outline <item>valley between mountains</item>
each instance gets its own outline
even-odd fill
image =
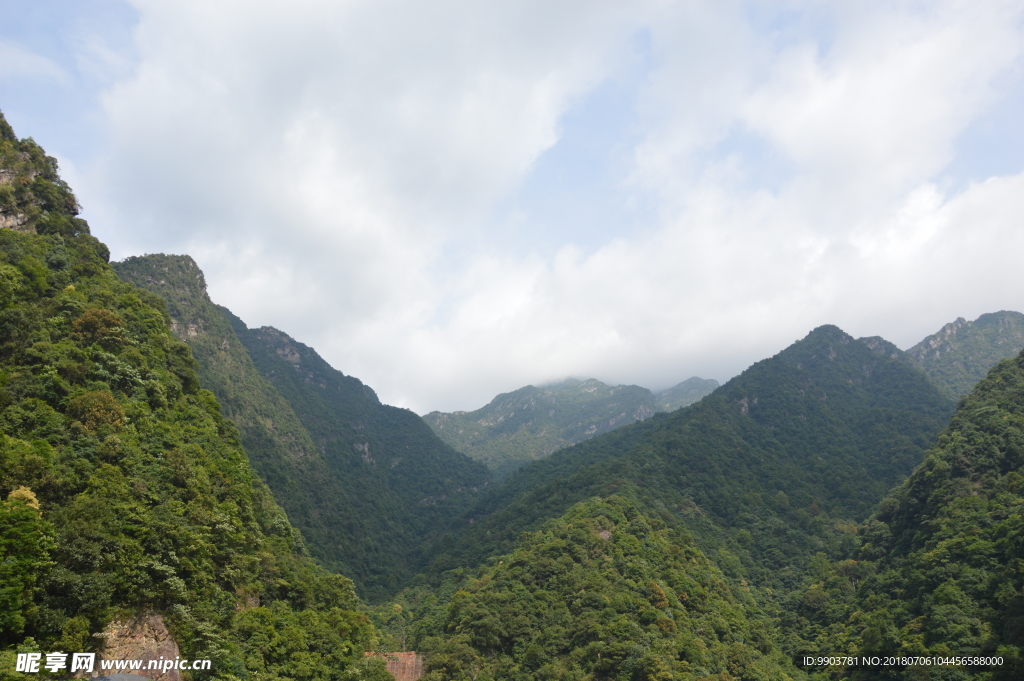
[[[68,677],[68,670],[18,671],[19,653],[124,651],[124,632],[143,621],[177,657],[211,660],[210,670],[183,671],[177,678],[327,681],[393,679],[378,653],[416,651],[424,679],[694,680],[875,679],[1015,679],[1024,677],[1024,317],[1008,310],[953,321],[905,352],[879,337],[855,338],[827,323],[723,384],[696,376],[660,393],[583,378],[513,390],[472,412],[417,414],[381,403],[371,387],[331,366],[311,348],[272,326],[254,329],[209,298],[202,271],[188,255],[147,255],[114,262],[77,213],[77,202],[49,156],[29,138],[19,139],[0,116],[0,411],[0,675],[6,678]],[[849,662],[875,656],[898,662],[875,665]]]

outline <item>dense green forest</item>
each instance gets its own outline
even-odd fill
[[[77,200],[57,175],[57,165],[30,139],[18,140],[5,121],[0,127],[0,191],[4,214],[19,216],[18,230],[0,229],[0,628],[0,674],[13,675],[15,651],[93,651],[103,640],[96,636],[112,621],[145,611],[161,614],[185,657],[213,659],[212,672],[194,672],[194,676],[279,678],[285,670],[301,669],[309,680],[380,676],[380,668],[366,669],[361,652],[375,645],[374,629],[360,609],[351,581],[315,565],[302,540],[249,465],[235,425],[224,417],[213,394],[200,388],[195,362],[187,346],[173,337],[162,299],[121,281],[107,263],[109,253],[77,215]]]
[[[982,314],[977,320],[970,321],[960,318],[948,324],[907,351],[908,355],[924,369],[934,381],[958,396],[969,393],[977,382],[985,376],[991,367],[1001,360],[1015,356],[1024,348],[1024,314],[1010,311]]]
[[[714,546],[726,542],[744,558],[750,571],[767,584],[788,583],[790,573],[818,551],[837,551],[850,538],[844,529],[850,521],[866,518],[885,493],[913,469],[955,408],[950,397],[891,344],[855,340],[836,327],[824,326],[772,358],[759,362],[692,407],[623,427],[561,451],[512,474],[472,511],[478,520],[438,568],[470,564],[509,550],[520,531],[535,529],[544,519],[561,515],[572,503],[628,488],[653,508],[668,508],[692,524],[691,530]]]
[[[213,392],[240,429],[244,446],[255,467],[306,539],[311,552],[324,566],[353,577],[362,596],[377,600],[391,594],[422,567],[455,527],[476,493],[485,488],[490,478],[485,468],[448,447],[412,412],[381,404],[371,388],[329,366],[316,352],[273,328],[249,329],[234,314],[210,301],[202,272],[189,256],[148,255],[113,264],[121,277],[165,299],[175,334],[190,346],[198,361],[201,384]]]
[[[454,448],[487,465],[499,480],[514,470],[555,451],[636,421],[645,419],[659,411],[672,411],[698,401],[718,387],[717,381],[693,377],[655,396],[650,390],[634,385],[609,386],[595,379],[583,381],[571,379],[541,387],[527,386],[512,392],[499,395],[486,406],[471,412],[431,412],[423,417],[437,435]]]
[[[780,680],[802,675],[776,645],[775,622],[765,614],[744,583],[730,582],[686,533],[647,513],[626,497],[613,495],[574,504],[564,515],[521,537],[514,550],[448,588],[447,607],[442,607],[411,589],[392,611],[405,615],[410,645],[429,652],[426,679],[616,679],[689,680],[702,678]]]
[[[959,406],[950,424],[927,449],[950,407],[945,390],[931,383],[901,351],[879,339],[853,340],[834,327],[823,327],[771,360],[757,364],[696,408],[623,428],[564,451],[515,474],[490,501],[506,498],[474,527],[449,563],[438,561],[438,573],[375,614],[383,629],[433,653],[430,672],[438,679],[495,678],[732,678],[977,679],[1021,678],[1024,638],[1021,510],[1024,493],[1024,355],[1001,364]],[[745,635],[705,626],[687,629],[673,608],[684,603],[668,575],[679,575],[649,533],[654,528],[673,537],[669,544],[709,560],[726,590],[745,596],[728,602],[748,629]],[[591,540],[611,514],[606,503],[643,525],[644,569],[625,579],[619,555],[607,562]],[[798,665],[805,655],[923,657],[928,664]],[[644,610],[642,599],[658,598],[659,588],[677,629],[655,630],[661,614]],[[618,645],[619,657],[597,672],[594,642]],[[677,631],[698,631],[704,648],[699,668]],[[905,467],[913,468],[909,478],[877,503],[868,501]],[[716,657],[706,654],[737,639],[758,653]],[[936,660],[954,657],[1002,658],[999,666]],[[487,566],[470,575],[461,566],[477,561]],[[711,575],[691,562],[680,573]],[[853,456],[842,469],[842,437]],[[828,454],[831,465],[815,465],[816,454]],[[813,495],[816,476],[826,495]],[[737,428],[745,418],[761,428]],[[711,610],[724,614],[730,607],[720,602]],[[604,629],[620,615],[619,630]]]
[[[414,413],[381,404],[371,388],[329,366],[315,351],[272,327],[252,329],[208,298],[202,272],[188,256],[146,256],[110,266],[107,248],[93,237],[56,165],[31,139],[19,140],[0,115],[0,318],[0,678],[54,677],[13,672],[17,652],[101,650],[113,624],[143,613],[162,617],[184,657],[213,659],[210,672],[186,671],[185,679],[313,681],[391,678],[371,650],[418,650],[429,681],[566,680],[666,681],[853,680],[1003,681],[1024,675],[1024,353],[998,363],[976,387],[974,380],[1019,344],[1022,314],[1003,312],[953,323],[906,353],[879,337],[857,339],[825,325],[684,409],[615,421],[650,399],[639,392],[582,381],[561,386],[582,396],[548,401],[537,387],[502,396],[477,415],[509,439],[582,432],[588,438],[524,466],[492,486],[486,468],[448,447]],[[582,417],[595,394],[606,433]],[[861,663],[806,664],[817,655],[857,657]],[[863,656],[899,657],[896,663],[864,664]],[[1001,665],[970,663],[996,657]]]
[[[821,557],[808,573],[803,590],[792,593],[782,628],[803,639],[806,652],[829,650],[861,655],[1001,657],[1002,666],[964,665],[932,669],[930,677],[921,669],[847,669],[853,679],[1020,679],[1024,674],[1024,475],[1024,354],[1000,363],[960,404],[951,422],[913,474],[882,501],[871,518],[860,527],[860,544],[844,561],[831,562]],[[836,667],[833,677],[846,675]]]
[[[445,631],[452,641],[459,632],[438,613],[452,608],[459,589],[468,590],[464,568],[473,565],[505,565],[548,522],[593,499],[624,498],[644,517],[692,538],[693,549],[710,559],[730,587],[750,596],[746,619],[761,622],[771,643],[760,652],[792,660],[811,649],[820,632],[791,622],[792,601],[804,597],[813,575],[849,559],[859,546],[861,526],[883,496],[918,464],[954,409],[952,399],[903,353],[881,339],[855,340],[837,328],[823,326],[769,360],[758,363],[694,406],[615,430],[556,453],[514,473],[474,509],[475,522],[448,554],[440,556],[421,580],[398,599],[406,630]],[[662,678],[697,678],[702,674],[726,674],[718,678],[769,678],[768,673],[722,669],[685,670],[675,665],[687,657],[669,646],[655,655],[665,666]],[[461,659],[484,668],[504,669],[495,678],[529,678],[502,666],[503,653],[516,661],[515,645],[503,652],[468,642]],[[577,678],[578,646],[548,653],[555,678]],[[602,584],[602,593],[611,600],[628,598],[629,585],[616,581]],[[394,636],[395,620],[382,611],[377,621]],[[617,668],[608,678],[652,678]],[[779,663],[779,672],[799,679],[805,671]],[[636,627],[643,624],[639,610],[629,617]],[[437,643],[425,635],[423,648]]]

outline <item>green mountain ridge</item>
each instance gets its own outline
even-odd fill
[[[341,488],[331,486],[322,456],[289,404],[258,372],[228,321],[209,299],[203,274],[193,260],[186,256],[146,255],[111,264],[122,279],[161,296],[167,306],[173,335],[186,341],[199,363],[200,383],[216,395],[224,414],[239,427],[243,445],[255,469],[274,491],[293,524],[300,528],[318,559],[327,566],[337,567],[338,557],[324,554],[321,548],[329,544],[330,530],[320,519],[339,515],[333,505],[344,501]],[[303,488],[306,480],[316,480],[327,488],[314,492]],[[315,510],[314,505],[327,506]]]
[[[435,432],[452,447],[487,465],[499,480],[518,468],[561,449],[629,423],[647,418],[656,411],[673,411],[699,401],[719,387],[718,381],[694,377],[656,395],[638,386],[608,386],[594,379],[586,381],[571,380],[538,388],[531,386],[499,395],[486,406],[471,412],[431,412],[423,417]],[[997,361],[1014,355],[1024,347],[1024,313],[1002,311],[983,315],[972,323],[961,318],[949,324],[905,352],[880,337],[860,339],[875,350],[907,364],[919,367],[938,385],[956,396],[967,393]]]
[[[175,334],[190,345],[199,362],[201,382],[225,405],[225,414],[237,423],[253,464],[302,532],[313,555],[327,567],[351,576],[366,597],[381,599],[411,577],[430,555],[432,543],[441,541],[474,493],[487,486],[489,476],[484,467],[445,446],[413,412],[381,404],[371,387],[332,368],[311,349],[274,328],[250,329],[227,309],[215,305],[209,298],[202,272],[189,256],[148,255],[113,264],[120,276],[166,299]]]
[[[650,508],[668,508],[686,524],[706,549],[729,545],[744,556],[751,574],[766,584],[777,584],[817,551],[833,551],[852,538],[829,529],[844,519],[864,519],[888,490],[912,470],[953,411],[953,400],[894,346],[855,340],[834,326],[824,326],[772,358],[759,362],[690,408],[628,425],[558,452],[513,473],[472,510],[475,522],[449,556],[436,564],[438,571],[509,551],[520,531],[535,529],[545,518],[556,517],[578,501],[628,490]]]
[[[970,321],[960,318],[946,325],[939,331],[907,350],[907,354],[915,361],[939,384],[945,387],[957,396],[968,394],[979,380],[985,377],[990,369],[1001,360],[1015,356],[1024,348],[1024,314],[1010,311],[982,314],[977,320]]]
[[[662,391],[656,395],[657,411],[671,412],[695,403],[718,388],[720,384],[714,379],[704,379],[694,376],[666,390]]]
[[[0,674],[5,678],[54,678],[59,674],[15,672],[16,652],[102,652],[111,622],[152,614],[166,623],[183,657],[211,659],[212,670],[190,672],[193,679],[263,676],[274,679],[301,666],[305,680],[387,679],[379,663],[364,660],[362,652],[376,646],[376,635],[347,578],[325,572],[310,558],[300,536],[250,466],[234,424],[223,416],[213,393],[201,389],[192,352],[172,335],[162,300],[119,279],[107,263],[109,253],[76,215],[77,201],[56,175],[57,165],[30,139],[18,140],[0,114],[0,198],[6,220],[12,216],[18,230],[0,228]]]
[[[792,602],[784,626],[799,633],[807,643],[803,651],[842,650],[852,655],[913,656],[933,658],[957,656],[1001,658],[1001,664],[924,665],[921,669],[886,668],[834,669],[828,678],[881,679],[923,678],[1001,681],[1024,676],[1024,476],[1024,353],[999,363],[960,404],[955,415],[911,476],[887,496],[861,530],[862,545],[842,562],[819,561],[814,575]]]
[[[405,601],[414,618],[412,645],[429,652],[425,679],[595,679],[750,679],[783,681],[800,675],[775,643],[775,625],[744,586],[730,582],[684,531],[674,528],[625,497],[615,495],[576,503],[561,516],[519,539],[513,551],[460,582],[446,609]]]
[[[644,420],[659,411],[670,411],[695,403],[718,386],[717,381],[694,377],[655,396],[650,390],[634,385],[609,386],[595,379],[582,380],[574,379],[539,387],[526,386],[515,391],[499,395],[487,405],[475,411],[450,413],[432,412],[423,417],[437,435],[455,449],[486,465],[500,479],[522,466],[546,456],[555,451],[636,421]]]
[[[92,236],[54,162],[30,139],[19,141],[0,114],[0,278],[0,677],[25,680],[60,675],[13,672],[16,652],[102,651],[115,623],[141,615],[165,621],[183,657],[213,659],[212,671],[185,673],[185,680],[386,681],[383,662],[363,652],[414,648],[424,656],[427,681],[565,680],[668,681],[804,680],[1003,681],[1024,676],[1024,353],[996,362],[1021,344],[1024,315],[1005,311],[954,322],[905,352],[880,337],[855,339],[833,325],[822,326],[682,410],[631,417],[702,388],[695,378],[656,396],[642,388],[587,381],[514,391],[473,414],[479,430],[459,434],[485,442],[494,432],[525,449],[563,432],[587,438],[525,465],[491,486],[484,466],[449,448],[412,412],[383,405],[369,386],[330,367],[314,350],[273,327],[253,329],[208,298],[202,273],[188,256],[144,256],[110,266],[108,249]],[[803,667],[805,655],[929,657],[930,663]],[[998,657],[1000,665],[934,662],[949,656]],[[361,604],[353,581],[316,563],[349,573],[376,606]]]

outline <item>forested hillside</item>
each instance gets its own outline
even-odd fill
[[[953,411],[953,401],[892,344],[857,341],[832,325],[817,329],[773,358],[759,362],[695,405],[672,414],[661,414],[565,449],[514,473],[473,511],[476,522],[459,545],[435,566],[440,570],[509,551],[520,531],[535,529],[546,518],[557,517],[575,502],[626,490],[652,508],[665,508],[685,521],[705,547],[728,546],[742,558],[748,577],[770,586],[792,585],[808,559],[820,550],[837,555],[855,538],[849,521],[866,518],[885,493],[913,469]]]
[[[658,411],[671,411],[696,402],[716,388],[718,382],[694,377],[655,396],[650,390],[634,385],[609,386],[594,379],[583,381],[572,379],[541,387],[527,386],[512,392],[499,395],[487,405],[475,411],[450,413],[432,412],[423,417],[437,435],[454,448],[483,463],[500,479],[516,469],[555,451],[617,428],[649,417]]]
[[[924,377],[908,356],[879,338],[854,340],[834,327],[822,327],[770,360],[759,363],[693,409],[626,427],[565,450],[516,473],[497,493],[490,518],[482,508],[476,526],[449,562],[434,567],[454,569],[403,593],[381,624],[431,653],[427,667],[436,679],[499,678],[720,678],[915,679],[1017,679],[1023,675],[1024,512],[1024,354],[999,364],[962,403],[934,446],[927,448],[950,404],[943,391]],[[927,455],[907,480],[874,505],[867,498],[926,451]],[[709,579],[719,586],[698,591],[725,596],[706,610],[690,601],[697,589],[680,586]],[[860,664],[790,666],[789,662],[820,655],[857,656]],[[633,534],[635,555],[607,544],[617,532]],[[487,554],[486,567],[474,574],[459,567]],[[703,614],[724,616],[730,625],[705,619]],[[691,556],[680,564],[667,556]],[[882,659],[866,665],[863,655]]]
[[[450,413],[432,412],[422,417],[435,433],[454,448],[483,463],[499,478],[532,461],[544,457],[557,450],[596,435],[650,416],[656,411],[656,399],[649,390],[636,386],[609,386],[594,379],[584,381],[569,379],[563,382],[542,387],[526,386],[515,391],[499,395],[487,405],[475,411]]]
[[[825,325],[684,409],[661,414],[650,390],[588,381],[515,391],[470,414],[433,414],[439,431],[513,469],[503,451],[523,454],[577,442],[526,464],[492,487],[485,467],[450,448],[415,413],[381,404],[371,388],[329,366],[314,350],[272,327],[253,329],[208,298],[202,272],[188,256],[146,256],[110,266],[106,247],[93,237],[56,165],[31,139],[19,140],[0,117],[0,676],[25,680],[55,675],[12,672],[16,652],[96,651],[116,640],[121,623],[142,616],[165,623],[182,657],[212,659],[212,670],[185,675],[189,679],[331,681],[389,679],[380,659],[364,657],[364,651],[414,648],[424,656],[428,681],[563,680],[567,681],[954,680],[1002,681],[1024,677],[1024,353],[1001,362],[955,406],[955,399],[998,357],[1020,344],[1023,314],[1002,312],[953,323],[906,353],[879,337],[858,339]],[[806,655],[920,657],[928,664],[805,666]],[[693,378],[659,396],[662,406],[713,386]],[[361,605],[348,571],[377,606]],[[1000,658],[1001,665],[963,663],[964,658]]]
[[[201,388],[189,347],[172,337],[162,300],[120,280],[107,263],[108,252],[76,215],[76,199],[57,174],[57,165],[30,139],[18,140],[0,115],[0,199],[5,223],[18,229],[0,229],[0,668],[5,676],[13,675],[15,651],[96,651],[110,622],[153,612],[167,624],[184,657],[212,659],[211,672],[193,672],[193,678],[268,676],[302,665],[307,679],[346,679],[364,675],[362,654],[376,639],[347,578],[327,573],[308,557],[301,538],[250,467],[234,424],[224,418],[213,394]]]
[[[692,377],[668,389],[660,392],[656,396],[656,407],[658,411],[670,412],[693,404],[712,392],[719,387],[718,381],[711,379],[704,379],[697,377]]]
[[[271,327],[251,331],[233,313],[210,302],[202,272],[189,256],[150,255],[130,258],[114,265],[120,276],[165,298],[175,333],[190,345],[199,362],[201,384],[213,391],[242,432],[244,445],[256,468],[303,533],[312,552],[325,566],[352,576],[364,596],[378,599],[392,592],[420,568],[489,477],[483,466],[450,449],[412,412],[381,404],[372,390],[357,379],[336,371],[312,350]]]
[[[348,522],[363,524],[366,533],[381,532],[373,538],[384,548],[364,559],[367,589],[375,597],[392,592],[450,540],[449,531],[490,482],[487,468],[446,446],[414,412],[380,403],[373,391],[354,377],[346,376],[329,365],[314,350],[273,328],[247,329],[240,319],[229,314],[236,332],[263,376],[288,400],[355,502],[362,514]]]
[[[976,383],[984,377],[993,366],[1001,360],[1015,356],[1024,348],[1024,314],[1010,311],[982,314],[977,320],[967,321],[961,317],[906,351],[937,383],[945,387],[958,397],[970,392]]]
[[[513,551],[492,561],[489,566],[449,587],[454,592],[445,604],[418,599],[414,590],[398,612],[409,618],[409,644],[429,653],[426,679],[643,679],[658,680],[735,679],[780,680],[802,676],[776,645],[777,628],[744,584],[728,580],[684,531],[674,528],[620,495],[577,503],[562,516],[521,537]]]
[[[820,561],[802,593],[795,595],[785,626],[806,640],[806,650],[844,650],[852,654],[940,657],[953,656],[1002,657],[1002,665],[951,665],[956,668],[934,669],[930,678],[1006,680],[1024,678],[1024,477],[1024,354],[998,364],[961,404],[949,425],[914,473],[880,503],[876,512],[862,529],[862,546],[842,562]],[[925,678],[921,669],[917,676],[903,676],[899,670],[853,670],[853,679]]]

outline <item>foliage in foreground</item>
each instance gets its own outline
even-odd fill
[[[525,534],[511,553],[499,558],[472,578],[464,578],[445,606],[433,601],[414,602],[415,589],[405,599],[411,643],[427,653],[427,680],[548,679],[687,680],[705,678],[770,681],[800,675],[776,649],[774,623],[765,617],[744,585],[731,585],[687,535],[644,513],[634,502],[620,496],[581,502],[537,532]]]

